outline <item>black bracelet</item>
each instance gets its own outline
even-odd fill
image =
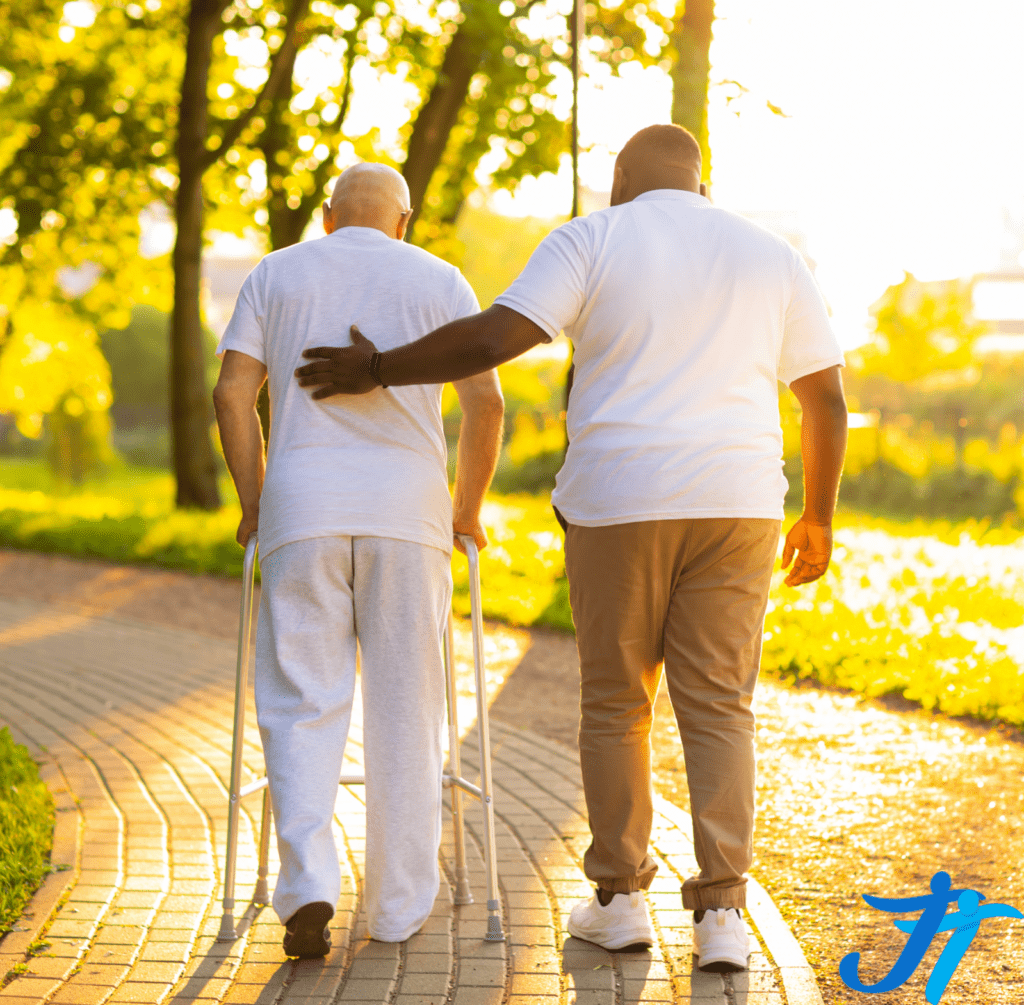
[[[380,378],[379,371],[382,353],[378,352],[374,352],[370,358],[368,366],[369,372],[374,381],[385,389],[388,385],[384,384]]]

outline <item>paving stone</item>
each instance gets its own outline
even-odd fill
[[[162,999],[167,991],[167,985],[162,983],[125,982],[116,988],[108,1000],[112,1002],[123,1002],[142,1003],[142,1005],[152,1005]]]
[[[37,977],[26,976],[17,978],[0,992],[0,1001],[5,997],[13,997],[17,996],[33,998],[37,1001],[44,998],[56,988],[60,986],[60,982],[50,977]]]
[[[174,984],[182,974],[184,968],[182,964],[175,962],[159,961],[141,961],[132,968],[131,981],[152,982],[159,982],[169,984]]]
[[[75,983],[68,983],[59,989],[49,1001],[65,1005],[98,1005],[106,999],[110,993],[110,988],[102,986],[88,986]],[[32,999],[37,1003],[39,999]]]
[[[251,983],[262,984],[269,981],[283,971],[290,974],[291,970],[291,963],[271,964],[253,963],[246,961],[241,964],[234,978],[236,983]]]
[[[382,1002],[386,1000],[392,985],[391,980],[370,980],[359,979],[347,981],[344,986],[338,999],[340,1001],[371,1001]]]
[[[85,902],[105,903],[109,901],[115,892],[111,887],[104,885],[84,885],[80,883],[73,888],[68,898],[68,903]]]
[[[445,973],[429,974],[420,973],[412,974],[407,973],[403,976],[400,988],[400,995],[419,995],[445,998],[447,994],[450,981],[450,974]]]
[[[143,948],[140,955],[140,960],[150,962],[183,963],[188,960],[190,953],[190,945],[186,942],[156,942],[150,941]]]
[[[505,980],[505,968],[504,961],[498,960],[460,959],[458,978],[459,987],[486,986],[504,986]]]
[[[396,974],[398,961],[364,958],[354,960],[349,970],[348,975],[350,979],[392,979]]]

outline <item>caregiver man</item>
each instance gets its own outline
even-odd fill
[[[323,956],[330,948],[329,922],[341,888],[332,821],[354,693],[357,641],[360,648],[367,815],[365,902],[369,935],[384,942],[404,941],[426,921],[438,892],[445,698],[441,641],[450,609],[452,532],[473,535],[480,548],[487,544],[478,513],[498,457],[504,404],[496,374],[487,368],[454,384],[463,412],[453,504],[449,494],[439,385],[391,388],[360,399],[313,400],[291,377],[303,350],[349,322],[386,325],[382,345],[399,347],[425,331],[479,311],[474,294],[457,269],[402,240],[412,211],[402,175],[381,164],[358,164],[343,172],[324,211],[325,237],[271,253],[249,274],[219,347],[224,359],[214,398],[226,458],[242,503],[239,544],[259,528],[262,592],[256,644],[256,703],[282,862],[272,905],[286,926],[285,953],[300,957]],[[261,429],[255,404],[268,371],[272,421],[265,477]]]
[[[592,837],[583,867],[598,889],[570,913],[568,932],[613,951],[643,949],[655,939],[643,894],[657,870],[648,852],[652,813],[649,735],[663,665],[685,754],[698,873],[682,885],[683,904],[694,912],[694,947],[701,970],[726,972],[747,966],[748,936],[742,916],[754,818],[754,718],[750,705],[759,667],[763,623],[787,485],[783,475],[777,380],[787,383],[801,404],[805,510],[787,535],[783,556],[789,586],[814,581],[826,571],[832,550],[831,524],[845,448],[846,410],[839,369],[844,362],[820,294],[801,256],[785,241],[738,216],[711,206],[700,181],[700,146],[679,126],[657,125],[634,134],[617,158],[610,208],[562,225],[542,242],[519,277],[488,311],[443,327],[412,344],[382,352],[356,331],[349,349],[312,348],[296,375],[317,396],[372,392],[379,386],[454,380],[492,367],[564,332],[574,345],[575,376],[566,416],[569,446],[552,500],[566,525],[565,557],[581,667],[580,755]],[[384,317],[373,319],[373,338],[390,338]]]

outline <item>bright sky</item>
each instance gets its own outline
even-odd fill
[[[710,116],[714,202],[729,209],[794,211],[818,266],[817,276],[832,307],[836,331],[847,347],[864,341],[867,306],[906,270],[924,279],[969,275],[996,266],[1004,236],[1003,211],[1024,212],[1024,4],[1017,0],[979,0],[967,6],[943,0],[863,0],[854,6],[807,0],[718,0],[711,81],[735,80],[749,90],[730,103],[738,88],[726,84],[712,88]],[[580,127],[584,144],[597,142],[615,151],[635,129],[669,118],[669,82],[658,70],[583,88]],[[496,208],[514,212],[565,213],[571,179],[564,171],[560,179],[529,184],[515,201],[499,199]],[[584,182],[596,190],[610,188],[610,156],[597,150],[580,165]],[[787,119],[768,111],[768,100],[789,115]]]

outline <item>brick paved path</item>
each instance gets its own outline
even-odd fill
[[[232,645],[203,635],[21,601],[0,600],[0,721],[38,756],[61,808],[54,858],[72,868],[54,877],[32,903],[36,913],[0,942],[0,974],[26,959],[28,968],[0,991],[0,1005],[192,1002],[267,1003],[387,1002],[396,1005],[611,1005],[680,1001],[758,1005],[810,1005],[821,1000],[801,953],[763,892],[754,887],[753,917],[775,960],[757,943],[749,972],[725,977],[693,971],[688,913],[681,911],[679,880],[693,868],[689,821],[680,811],[661,803],[652,841],[661,870],[648,896],[660,940],[651,954],[612,954],[568,937],[563,924],[573,903],[591,892],[580,867],[588,833],[577,762],[566,748],[492,720],[499,859],[507,943],[485,943],[484,878],[479,850],[483,819],[467,799],[471,880],[478,904],[454,908],[446,884],[423,931],[399,946],[368,941],[358,901],[365,835],[360,788],[340,788],[335,821],[345,876],[333,928],[334,949],[325,961],[287,961],[280,948],[282,930],[269,908],[245,910],[236,943],[215,942],[220,920],[219,877],[224,848],[234,657]],[[253,796],[242,812],[237,904],[248,905],[254,887],[259,796]],[[244,762],[251,778],[264,773],[252,708]],[[464,742],[464,774],[475,761],[474,733]],[[37,955],[25,955],[37,933],[49,944]],[[348,755],[359,761],[359,730],[354,729]],[[449,834],[443,852],[450,869]]]

